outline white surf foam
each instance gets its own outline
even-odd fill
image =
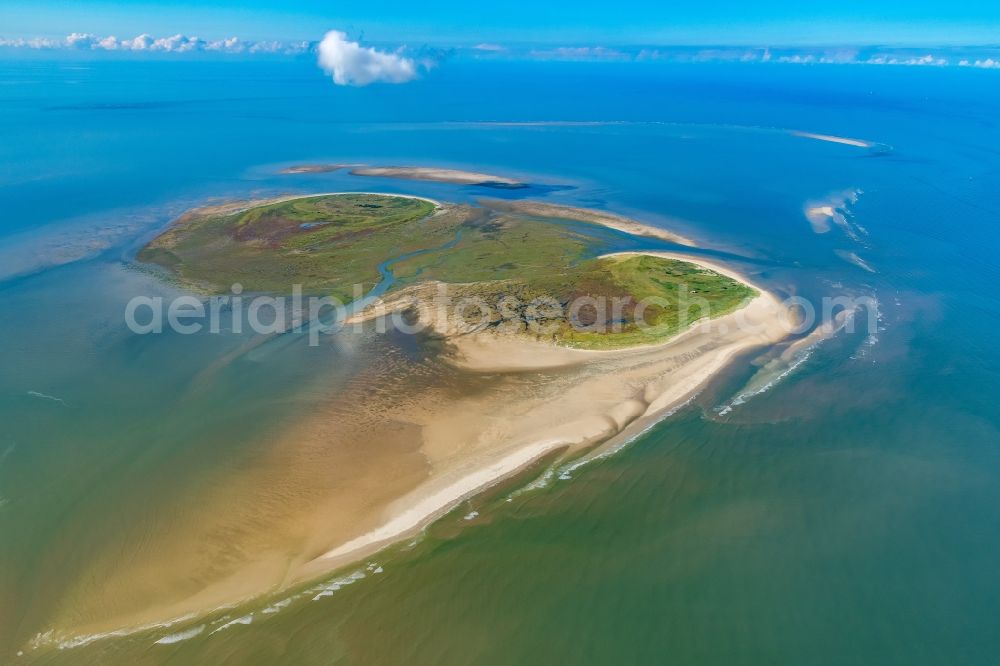
[[[172,644],[184,641],[199,635],[205,630],[206,626],[203,624],[190,629],[165,636],[156,641],[155,644]]]
[[[662,413],[656,420],[627,438],[617,445],[600,451],[559,468],[557,479],[562,480],[571,480],[573,472],[595,461],[605,459],[618,453],[633,443],[664,420],[672,416],[692,403],[699,393],[695,393],[683,402]]]
[[[167,628],[194,619],[195,614],[188,614],[168,621],[143,625],[131,628],[125,628],[99,633],[76,636],[65,636],[65,634],[58,634],[53,628],[38,634],[30,641],[30,648],[35,649],[53,644],[60,650],[70,649],[87,645],[96,641],[111,638],[123,637],[142,632]]]
[[[239,617],[223,624],[212,631],[210,635],[215,634],[221,631],[236,625],[250,625],[253,620],[253,613],[249,613],[249,614]]]
[[[32,390],[27,391],[27,395],[37,398],[50,401],[56,402],[65,405],[66,403],[63,399],[55,396]]]
[[[808,360],[818,346],[835,335],[845,327],[857,313],[857,308],[850,310],[842,310],[835,315],[832,320],[819,326],[804,337],[791,343],[777,358],[772,359],[753,375],[744,387],[726,404],[718,407],[714,410],[720,416],[725,416],[751,399],[769,391],[790,376]]]
[[[279,612],[291,604],[295,597],[289,597],[276,602],[264,608],[261,612],[264,614],[274,614]]]
[[[361,571],[355,571],[347,576],[335,579],[326,583],[310,588],[307,592],[314,595],[311,601],[317,601],[323,598],[331,596],[337,591],[345,587],[365,578],[366,574]]]

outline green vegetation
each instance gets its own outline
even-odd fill
[[[756,291],[741,283],[691,263],[656,256],[635,255],[602,258],[590,261],[580,267],[585,274],[577,284],[587,284],[596,294],[603,287],[613,303],[615,298],[623,305],[617,314],[612,307],[604,315],[606,327],[617,326],[612,335],[593,332],[579,326],[565,326],[558,335],[564,344],[586,348],[618,348],[651,343],[671,337],[698,320],[717,317],[736,310],[748,299],[757,295]],[[583,310],[578,320],[585,320],[589,310]],[[585,292],[578,287],[574,291],[574,296]]]
[[[487,306],[489,325],[527,332],[580,348],[619,348],[655,342],[670,337],[699,319],[730,313],[756,292],[739,282],[687,262],[647,255],[596,257],[602,241],[585,233],[586,228],[466,206],[448,205],[437,210],[427,201],[386,195],[346,194],[308,197],[233,212],[189,214],[141,251],[138,259],[160,265],[186,283],[213,291],[224,291],[237,281],[248,291],[287,293],[292,284],[302,284],[305,292],[330,294],[347,303],[356,295],[352,286],[359,283],[364,294],[380,280],[379,265],[390,261],[397,289],[430,280],[452,284],[455,298],[473,297]],[[481,317],[475,308],[463,314],[468,320]]]
[[[481,306],[465,306],[461,314],[468,325],[481,325],[486,314],[487,326],[510,332],[517,331],[548,339],[563,345],[586,349],[617,349],[657,343],[673,336],[699,320],[721,316],[737,309],[748,299],[758,295],[755,290],[729,278],[687,262],[650,255],[623,255],[591,259],[572,266],[553,264],[527,274],[517,270],[518,277],[458,284],[453,287],[451,294],[454,303],[479,302]]]
[[[591,349],[619,348],[652,343],[671,337],[699,319],[717,317],[737,309],[746,299],[757,295],[753,288],[691,263],[649,255],[628,255],[586,259],[596,239],[557,223],[507,215],[467,224],[461,240],[454,248],[424,254],[393,264],[398,278],[433,280],[463,285],[459,297],[476,297],[491,307],[492,325],[520,328],[525,331],[545,331],[545,336],[565,345]],[[546,318],[528,307],[539,299],[551,299],[559,304],[560,316]],[[479,319],[479,310],[465,312],[468,319]],[[535,307],[543,314],[555,308]],[[592,299],[590,306],[582,299]]]
[[[419,199],[363,194],[305,197],[227,214],[191,212],[139,252],[138,260],[163,266],[188,285],[211,293],[226,292],[233,283],[240,283],[247,292],[287,293],[293,284],[301,284],[306,293],[331,294],[344,301],[352,300],[353,285],[360,284],[365,292],[379,281],[378,265],[387,258],[425,247],[424,241],[433,245],[440,232],[444,243],[453,233],[454,224],[436,224],[427,216],[435,209],[432,203]]]

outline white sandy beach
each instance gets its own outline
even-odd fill
[[[822,141],[863,148],[871,148],[876,145],[874,142],[846,137],[800,131],[791,131],[790,133],[794,136]]]
[[[487,173],[436,167],[418,167],[408,166],[396,167],[355,167],[350,173],[357,176],[382,177],[462,184],[496,183],[513,186],[526,185],[521,182],[510,178]]]
[[[384,509],[378,527],[331,548],[306,568],[335,567],[365,556],[387,544],[413,534],[467,498],[515,474],[537,460],[561,449],[574,453],[613,438],[632,436],[640,423],[644,427],[693,395],[738,354],[784,339],[793,323],[777,297],[755,286],[761,294],[737,312],[696,325],[665,343],[618,351],[576,350],[514,336],[479,333],[451,338],[454,362],[465,370],[484,373],[540,371],[562,368],[564,372],[535,395],[509,396],[505,405],[469,397],[422,424],[423,443],[421,448],[432,470],[425,482]],[[694,263],[749,284],[742,275],[715,263],[672,253],[648,253]]]
[[[527,183],[503,176],[481,172],[439,167],[411,166],[372,166],[364,164],[329,163],[294,165],[280,169],[278,173],[287,175],[328,173],[350,168],[350,175],[368,177],[381,177],[469,185],[491,183],[512,186],[526,186]]]

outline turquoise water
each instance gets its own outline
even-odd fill
[[[229,657],[271,663],[506,663],[558,659],[575,663],[996,663],[997,640],[1000,471],[1000,353],[993,342],[1000,319],[996,230],[1000,217],[1000,93],[994,72],[903,68],[451,62],[414,84],[351,89],[333,87],[310,62],[100,62],[0,62],[0,303],[6,315],[0,334],[0,661],[22,661],[216,663]],[[88,580],[130,560],[116,550],[193,514],[184,498],[199,497],[268,451],[269,435],[392,359],[422,364],[422,350],[410,340],[392,337],[312,348],[294,341],[257,348],[245,334],[134,336],[123,326],[124,303],[133,296],[174,293],[130,262],[137,248],[189,205],[239,196],[362,189],[466,201],[481,196],[529,197],[612,210],[678,230],[785,296],[863,295],[877,298],[881,318],[876,333],[844,331],[776,369],[757,354],[736,364],[685,408],[617,453],[508,499],[507,491],[459,510],[413,547],[378,559],[383,569],[314,602],[308,596],[272,614],[250,605],[251,622],[165,644],[154,642],[200,622],[62,649],[30,648],[30,639],[73,610]],[[281,165],[321,161],[455,166],[521,177],[537,188],[503,190],[324,174],[277,177]],[[860,191],[844,226],[817,235],[804,215],[805,207]],[[869,150],[795,137],[789,129],[861,138],[892,148]]]

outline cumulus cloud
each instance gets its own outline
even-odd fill
[[[160,52],[169,53],[213,52],[226,53],[277,53],[294,54],[308,51],[311,45],[307,42],[296,42],[290,43],[273,41],[263,42],[247,42],[234,37],[217,40],[207,40],[181,34],[157,38],[145,33],[132,38],[119,38],[113,35],[101,37],[93,34],[75,32],[62,39],[37,38],[33,39],[0,39],[0,47],[39,49],[37,50],[62,49],[105,51]]]
[[[47,38],[39,38],[23,39],[25,38],[10,39],[0,38],[0,47],[19,48],[27,48],[39,50],[46,49],[58,48],[65,45],[63,41]]]
[[[901,57],[881,54],[872,57],[865,61],[863,64],[886,65],[925,66],[947,66],[949,63],[947,59],[934,56],[930,54],[917,57]]]
[[[973,61],[966,59],[960,60],[959,65],[965,67],[973,67],[985,69],[1000,69],[1000,59],[987,58]]]
[[[67,36],[65,41],[67,46],[70,48],[91,48],[98,44],[99,42],[98,38],[91,34],[79,33],[74,32]]]
[[[560,47],[552,49],[540,49],[532,50],[529,54],[532,58],[558,60],[592,60],[615,59],[628,59],[633,56],[620,50],[599,46],[583,46],[581,47]]]
[[[249,41],[233,37],[211,40],[183,34],[159,37],[144,33],[132,38],[74,32],[62,38],[0,38],[0,48],[102,52],[163,53],[259,54],[292,55],[317,52],[319,66],[339,85],[362,86],[377,82],[402,83],[415,79],[422,70],[427,70],[451,55],[452,51],[428,48],[386,51],[364,46],[339,31],[330,31],[321,42]],[[803,65],[837,64],[842,65],[958,67],[1000,71],[1000,50],[996,47],[950,47],[918,48],[874,46],[868,47],[736,47],[660,46],[611,48],[593,45],[558,47],[506,46],[485,42],[465,49],[477,57],[494,57],[581,61],[655,61],[685,63],[737,62],[758,63],[768,62]]]
[[[318,46],[318,65],[332,77],[335,84],[342,85],[364,86],[375,82],[396,83],[403,83],[413,80],[418,74],[418,65],[413,59],[405,57],[398,53],[383,52],[370,47],[364,47],[355,41],[350,41],[345,33],[338,31],[328,31]]]

